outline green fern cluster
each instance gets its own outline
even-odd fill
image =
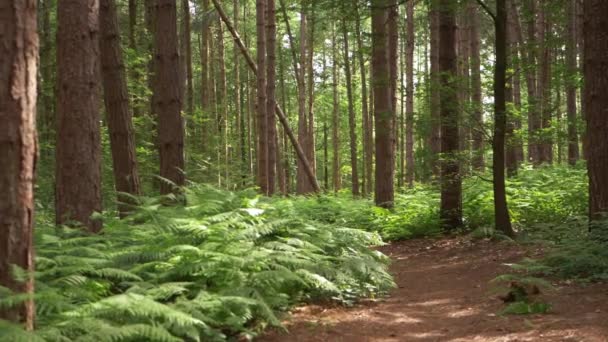
[[[382,242],[377,234],[349,228],[339,222],[331,223],[304,219],[273,208],[272,203],[263,203],[250,191],[233,193],[195,184],[183,190],[182,204],[167,206],[175,197],[137,198],[141,206],[125,221],[106,216],[104,232],[99,235],[87,235],[78,230],[40,225],[36,235],[37,259],[35,300],[37,312],[35,337],[42,341],[220,341],[235,337],[250,337],[266,325],[280,326],[279,314],[299,302],[326,299],[349,302],[361,297],[380,296],[393,286],[392,278],[386,271],[388,258],[369,248]],[[4,322],[0,328],[0,340],[28,340],[32,335]],[[0,306],[8,307],[16,305],[28,297],[8,293],[6,289],[0,289]]]

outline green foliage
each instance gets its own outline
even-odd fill
[[[305,219],[296,211],[290,212],[288,200],[259,200],[251,190],[235,193],[195,184],[183,190],[184,204],[167,206],[175,197],[140,197],[138,210],[126,220],[119,220],[107,215],[103,234],[91,235],[65,227],[54,228],[42,214],[36,233],[37,260],[36,279],[37,338],[49,341],[126,341],[130,340],[161,341],[219,341],[239,336],[253,336],[258,329],[267,325],[280,326],[279,314],[298,302],[329,299],[348,304],[358,298],[381,296],[394,285],[386,269],[389,258],[369,248],[383,243],[377,233],[348,228],[347,222],[329,217],[322,219]],[[14,340],[28,340],[29,335],[3,321],[2,333]],[[27,296],[4,293],[0,305],[4,307],[13,306],[25,300]]]
[[[542,302],[535,302],[529,303],[525,301],[516,301],[518,302],[511,303],[504,309],[501,312],[502,315],[516,315],[539,314],[544,314],[549,312],[551,308],[550,304]]]

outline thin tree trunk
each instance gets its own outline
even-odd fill
[[[138,0],[128,0],[128,10],[129,32],[128,30],[129,48],[133,51],[137,51],[137,22]],[[132,109],[133,115],[138,116],[140,115],[140,104],[137,98],[132,98]],[[141,78],[140,74],[136,68],[130,72],[129,77],[139,82]]]
[[[46,0],[42,2],[42,24],[41,31],[42,35],[40,43],[40,65],[41,81],[38,85],[39,89],[38,96],[39,103],[38,110],[40,114],[38,118],[39,136],[45,141],[50,141],[53,137],[53,133],[55,129],[55,119],[56,77],[53,72],[55,67],[53,63],[55,59],[54,53],[53,42],[54,35],[52,29],[50,16],[54,6],[54,0]]]
[[[286,116],[278,102],[275,106],[275,113],[289,138],[291,143],[294,148],[299,161],[303,165],[305,174],[307,176],[310,187],[312,188],[314,192],[319,192],[320,188],[313,169],[307,159],[303,149],[290,127]],[[220,16],[233,36],[253,74],[257,76],[261,73],[261,69],[258,69],[258,65],[253,60],[246,47],[243,43],[223,10],[218,0],[212,0],[215,7]]]
[[[397,89],[399,73],[398,66],[399,33],[398,26],[398,20],[399,16],[398,9],[398,0],[389,0],[388,18],[387,25],[389,44],[390,89],[391,93],[391,108],[393,113],[392,122],[392,130],[393,134],[392,138],[393,160],[395,159],[394,155],[396,154],[396,139],[398,130],[397,127],[397,107],[398,93]]]
[[[545,133],[551,128],[552,109],[552,104],[551,91],[552,87],[551,82],[551,49],[549,45],[551,37],[551,20],[548,12],[543,3],[541,2],[539,12],[539,25],[540,29],[539,36],[539,42],[541,45],[540,54],[539,91],[542,98],[541,103],[541,116],[540,120],[542,132],[540,147],[540,163],[552,163],[553,156],[552,149],[552,137]]]
[[[229,166],[230,162],[229,157],[228,132],[229,128],[228,123],[228,109],[227,82],[225,56],[224,34],[222,22],[219,18],[217,21],[217,64],[219,68],[219,72],[216,89],[218,110],[217,113],[219,139],[220,143],[218,147],[218,167],[222,168],[222,160],[223,162],[223,170],[224,184],[227,188],[230,186],[229,171]],[[220,180],[223,173],[220,170],[218,174]]]
[[[584,75],[585,83],[584,87],[588,142],[588,163],[589,185],[589,215],[591,220],[597,220],[603,217],[608,211],[608,173],[606,169],[608,165],[608,116],[606,112],[608,105],[608,97],[606,93],[608,86],[608,35],[608,16],[602,14],[608,13],[608,2],[603,0],[584,0],[584,41],[594,43],[584,44]]]
[[[349,120],[350,155],[351,163],[351,189],[352,193],[355,197],[360,195],[359,187],[358,164],[358,158],[356,130],[356,127],[352,81],[350,59],[350,55],[348,31],[345,20],[342,20],[342,31],[343,35],[344,51],[343,55],[344,59],[344,65],[346,84],[348,104]]]
[[[405,58],[405,64],[407,84],[406,91],[406,140],[405,144],[406,166],[406,182],[409,187],[413,187],[415,173],[414,156],[414,89],[415,85],[414,80],[414,51],[415,47],[414,6],[414,1],[409,1],[406,6],[407,16],[407,32],[406,36],[407,38]]]
[[[508,41],[507,32],[507,9],[506,0],[497,0],[496,5],[495,30],[496,37],[495,44],[495,52],[496,58],[494,78],[494,93],[495,101],[494,105],[495,115],[493,146],[493,183],[494,197],[495,227],[506,235],[512,237],[515,235],[511,225],[507,203],[505,183],[505,135],[507,126],[506,93],[507,79],[506,81]]]
[[[128,91],[124,65],[120,43],[120,32],[117,15],[117,10],[115,0],[100,0],[100,29],[102,33],[100,41],[101,65],[103,80],[104,97],[112,155],[114,178],[116,191],[120,193],[126,193],[139,196],[140,188],[132,121],[132,115],[129,109]],[[128,197],[119,197],[119,212],[122,218],[133,209],[131,201]]]
[[[160,163],[160,176],[172,182],[177,186],[181,186],[185,184],[184,165],[184,126],[181,114],[182,100],[180,96],[179,56],[178,49],[176,5],[175,0],[158,0],[155,6],[155,44],[156,48],[155,65],[154,97],[155,103],[155,112],[158,116],[158,132]],[[173,185],[163,181],[160,188],[161,194],[167,194],[175,190]]]
[[[473,117],[472,130],[472,168],[476,171],[483,172],[485,168],[484,151],[484,125],[482,95],[481,69],[480,40],[480,22],[478,9],[476,4],[471,0],[468,5],[467,10],[467,16],[471,19],[469,40],[470,46],[471,83],[472,119]]]
[[[192,54],[191,37],[191,17],[189,4],[189,0],[182,0],[183,22],[182,21],[183,33],[181,42],[182,44],[182,62],[185,63],[184,69],[185,71],[185,92],[184,97],[186,104],[185,109],[188,114],[192,114],[194,109],[193,84]]]
[[[266,0],[256,0],[257,54],[257,65],[258,69],[257,78],[257,129],[258,149],[257,153],[258,173],[258,184],[263,194],[269,194],[268,159],[268,145],[269,141],[267,125],[267,94],[266,54],[267,50],[266,41]]]
[[[518,60],[517,38],[512,28],[514,27],[514,18],[507,9],[507,20],[505,36],[507,41],[505,51],[507,63],[507,68],[515,71],[507,82],[505,93],[506,103],[511,103],[511,108],[518,109],[515,105],[515,82],[518,78],[516,61]],[[506,119],[505,136],[504,142],[506,147],[505,158],[505,164],[508,176],[513,178],[517,173],[518,167],[518,162],[516,138],[515,134],[516,126],[514,115],[511,111],[506,110],[505,115]]]
[[[431,91],[430,95],[431,99],[430,105],[431,119],[431,133],[429,137],[431,167],[434,178],[439,178],[440,174],[439,153],[441,152],[440,101],[440,82],[439,59],[439,39],[439,17],[438,0],[431,0],[430,10],[429,14],[430,18],[430,36],[431,82]]]
[[[524,4],[529,17],[527,20],[527,51],[527,62],[528,70],[526,70],[526,78],[528,93],[527,100],[528,98],[528,159],[535,165],[540,164],[540,158],[539,131],[541,126],[540,117],[538,110],[540,106],[538,102],[537,96],[539,89],[537,82],[536,73],[537,68],[536,47],[537,40],[536,33],[536,22],[534,18],[536,14],[536,0],[526,0]],[[521,39],[519,43],[523,43]]]
[[[577,1],[572,0],[569,4],[568,9],[567,38],[566,55],[567,75],[566,82],[567,104],[568,161],[571,166],[575,166],[579,158],[579,142],[577,128],[577,88],[574,79],[577,74],[577,52],[576,39],[577,35],[576,28],[576,13]]]
[[[57,225],[72,221],[81,222],[90,232],[99,232],[102,227],[102,221],[91,218],[92,214],[102,210],[101,189],[101,166],[100,109],[99,74],[99,9],[96,0],[84,1],[59,1],[57,11],[58,18],[57,49],[58,101],[57,109],[58,119],[56,143],[56,183],[55,204]]]
[[[522,112],[521,92],[522,66],[526,59],[525,54],[525,48],[521,43],[519,36],[521,32],[520,20],[518,14],[516,3],[512,0],[507,2],[509,21],[509,33],[515,47],[514,56],[514,62],[513,66],[514,72],[512,83],[513,83],[513,100],[515,108],[518,112]],[[514,144],[515,156],[518,167],[524,160],[524,152],[522,139],[519,135],[515,135],[509,143]],[[522,125],[521,115],[518,115],[512,119],[516,130],[521,131]]]
[[[209,93],[210,95],[209,83],[209,22],[205,20],[201,20],[201,49],[200,53],[201,67],[201,91],[200,95],[201,99],[201,106],[204,111],[208,111],[209,107]],[[202,14],[204,15],[209,9],[209,0],[202,0]]]
[[[305,63],[307,64],[306,70],[308,79],[306,83],[307,88],[308,108],[307,106],[308,122],[308,127],[307,131],[308,135],[308,143],[309,145],[307,151],[308,153],[307,158],[315,173],[317,168],[316,163],[316,157],[315,124],[315,110],[314,106],[315,98],[315,86],[314,77],[315,73],[313,61],[314,61],[314,43],[316,23],[315,7],[315,2],[311,2],[310,5],[311,8],[310,19],[308,26],[307,39],[307,58]]]
[[[375,201],[376,205],[388,208],[393,207],[394,203],[394,164],[393,133],[394,112],[392,106],[392,96],[390,84],[391,70],[389,58],[390,54],[390,46],[389,31],[386,24],[389,16],[389,10],[392,0],[372,0],[372,59],[375,129],[376,164],[375,179]]]
[[[357,17],[355,21],[355,29],[357,44],[357,55],[359,66],[361,85],[361,97],[363,136],[363,150],[364,148],[363,161],[364,166],[363,169],[363,187],[362,191],[364,196],[370,195],[372,191],[373,155],[373,143],[372,124],[370,119],[371,115],[368,103],[367,77],[364,57],[362,36],[361,31],[361,18],[360,18],[358,5],[355,5]]]
[[[459,148],[459,103],[456,78],[458,70],[456,50],[456,11],[451,0],[439,0],[439,66],[441,90],[440,94],[441,122],[441,151],[443,158],[441,165],[441,196],[440,217],[445,230],[454,230],[462,225],[462,191],[460,165],[458,158]]]
[[[285,129],[282,129],[278,135],[279,145],[277,150],[279,156],[277,159],[277,169],[279,185],[281,193],[286,196],[289,194],[289,190],[290,174],[289,170],[290,166],[289,161],[289,156],[288,143],[286,136]],[[279,58],[278,67],[279,65],[279,74],[281,94],[281,104],[283,108],[289,108],[287,105],[287,88],[285,82],[285,68],[283,58]],[[278,56],[283,56],[283,51],[282,44],[278,44]],[[287,112],[285,116],[288,116]]]
[[[33,244],[34,216],[34,180],[36,172],[37,150],[36,117],[36,103],[38,56],[38,38],[35,0],[10,0],[0,8],[0,16],[3,20],[0,38],[0,120],[0,162],[2,168],[0,175],[0,270],[0,285],[16,293],[34,295],[34,248]],[[0,318],[23,324],[26,330],[33,330],[35,312],[33,299],[27,299],[11,309],[0,308]],[[17,280],[13,274],[13,266],[18,266],[27,273],[26,279]],[[70,8],[61,7],[63,12]],[[67,34],[62,27],[61,33]],[[65,12],[61,17],[65,21]]]
[[[338,86],[339,81],[338,70],[338,52],[335,25],[332,25],[332,88],[333,98],[332,121],[332,143],[333,149],[332,172],[332,182],[334,191],[337,192],[341,189],[340,156],[340,119],[339,114],[340,114]]]
[[[268,163],[267,167],[268,183],[268,195],[273,195],[275,192],[275,188],[277,168],[277,154],[278,138],[274,113],[276,104],[276,88],[275,86],[276,80],[276,17],[275,0],[266,0],[266,27],[267,71],[267,82],[266,103],[267,109],[266,113],[268,146],[267,159]]]
[[[584,0],[578,0],[577,3],[577,42],[579,57],[579,69],[582,75],[584,74],[585,46],[584,21]],[[589,141],[587,130],[586,129],[581,132],[582,152],[582,158],[588,161]],[[586,106],[587,104],[584,98],[585,88],[585,82],[584,81],[580,88],[580,106],[583,120],[586,122],[587,118],[587,111]]]
[[[303,6],[300,15],[300,61],[298,89],[298,142],[303,148],[307,159],[311,158],[308,150],[310,146],[309,139],[310,136],[306,111],[306,93],[305,80],[307,61],[306,57],[307,49],[307,17]],[[303,167],[299,160],[297,171],[297,194],[305,194],[311,191],[306,181]]]

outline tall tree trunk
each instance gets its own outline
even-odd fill
[[[194,109],[193,84],[192,54],[191,37],[191,18],[189,0],[182,0],[182,14],[183,12],[182,25],[183,33],[181,38],[182,58],[181,62],[184,64],[183,68],[185,72],[185,92],[183,96],[185,103],[185,112],[191,115]]]
[[[238,46],[235,42],[233,48],[234,82],[234,92],[235,98],[234,105],[236,132],[235,131],[236,145],[236,149],[240,155],[239,168],[244,187],[246,178],[244,166],[246,165],[247,161],[246,147],[245,144],[246,140],[243,113],[243,95],[243,84],[241,83],[240,54]],[[239,0],[233,0],[233,21],[235,30],[239,30],[240,12],[240,7]]]
[[[229,179],[229,157],[228,132],[229,128],[228,123],[227,80],[226,71],[225,54],[224,35],[223,26],[221,21],[218,17],[217,22],[217,60],[216,64],[219,69],[218,79],[216,79],[216,101],[218,110],[216,115],[218,124],[219,143],[218,150],[218,176],[219,184],[222,184],[221,179],[223,175],[224,181],[224,186],[228,188],[230,186]]]
[[[387,25],[389,10],[392,0],[372,0],[372,59],[375,127],[376,168],[375,175],[375,201],[376,205],[389,208],[394,205],[394,164],[393,133],[394,112],[392,106],[392,96],[390,84],[391,70],[389,58],[390,54],[390,48],[389,31]]]
[[[471,21],[470,28],[470,36],[469,38],[470,46],[471,82],[471,98],[473,111],[472,116],[472,152],[473,156],[472,161],[472,168],[476,171],[483,172],[485,168],[484,151],[484,125],[482,95],[481,70],[480,37],[480,21],[477,6],[473,0],[468,3],[467,11],[467,15]]]
[[[277,170],[280,190],[282,194],[286,196],[289,194],[290,182],[290,171],[289,154],[290,154],[287,135],[284,127],[278,135],[279,145],[277,149],[280,156],[277,159]],[[279,74],[281,94],[281,104],[283,108],[290,108],[287,104],[287,88],[285,82],[285,72],[284,59],[279,57]],[[278,56],[283,56],[283,51],[282,44],[278,44]],[[290,116],[289,115],[286,111],[286,116]]]
[[[275,0],[266,0],[266,19],[267,67],[267,94],[266,92],[267,99],[266,104],[267,108],[266,115],[267,127],[268,151],[267,159],[268,163],[267,167],[268,181],[268,195],[273,195],[275,192],[275,188],[277,168],[277,155],[278,139],[275,116],[276,104],[276,93],[275,89],[276,77],[276,17]]]
[[[357,56],[359,64],[359,68],[361,84],[361,96],[362,118],[362,124],[363,128],[362,135],[364,153],[363,156],[364,171],[362,192],[364,196],[370,195],[372,191],[373,155],[373,127],[370,119],[371,115],[368,103],[368,95],[366,70],[364,57],[362,36],[361,31],[361,22],[362,20],[359,15],[359,8],[356,3],[355,7],[357,18],[355,21],[355,29],[357,44]]]
[[[538,94],[539,88],[537,83],[536,72],[537,68],[536,47],[537,40],[536,33],[536,23],[535,19],[536,11],[536,0],[526,0],[524,3],[527,14],[527,62],[528,70],[526,70],[526,79],[528,94],[527,98],[528,102],[528,159],[535,165],[540,164],[540,155],[539,132],[541,125],[539,111]],[[519,42],[522,43],[522,38]]]
[[[539,92],[541,96],[541,115],[540,119],[541,129],[541,141],[539,149],[540,163],[552,163],[553,156],[552,149],[552,138],[548,133],[551,126],[552,110],[553,112],[552,104],[551,91],[552,87],[551,82],[551,49],[550,45],[551,35],[551,22],[550,15],[546,8],[546,4],[541,3],[539,11],[539,43],[541,44],[539,60],[540,60],[539,81]]]
[[[516,2],[514,1],[508,1],[507,4],[508,8],[509,26],[508,31],[516,49],[514,53],[514,62],[513,66],[514,72],[512,83],[513,83],[513,100],[515,108],[518,112],[522,112],[521,92],[522,66],[526,59],[525,54],[525,48],[522,44],[519,38],[521,34],[521,27]],[[524,160],[524,151],[522,139],[519,135],[514,135],[511,142],[514,146],[517,164],[520,165]],[[522,125],[521,115],[517,115],[512,119],[516,130],[521,131]]]
[[[275,105],[275,112],[285,132],[286,132],[299,160],[303,164],[310,186],[314,192],[319,192],[320,188],[312,168],[305,155],[304,151],[298,142],[296,137],[289,125],[289,123],[284,111],[276,102]],[[235,30],[226,14],[223,10],[218,0],[213,0],[214,5],[221,19],[225,23],[239,47],[249,66],[253,73],[257,75],[261,73],[256,64],[251,57],[246,47]]]
[[[392,122],[392,130],[393,134],[392,139],[392,152],[395,156],[397,131],[397,107],[398,93],[397,89],[399,73],[398,66],[399,35],[398,22],[399,15],[398,10],[399,6],[397,0],[389,0],[387,28],[388,32],[389,56],[390,75],[391,107],[393,113]]]
[[[128,0],[128,14],[129,32],[128,30],[129,48],[133,51],[137,51],[137,22],[138,0]],[[139,101],[135,96],[132,100],[132,109],[133,115],[138,116],[140,115],[140,111],[141,109]],[[141,75],[135,67],[130,73],[129,77],[137,81],[141,81]]]
[[[335,25],[332,25],[332,90],[333,96],[332,119],[332,145],[333,149],[332,172],[332,182],[334,191],[337,192],[341,189],[340,156],[340,109],[338,87],[339,80],[338,67],[338,52]]]
[[[459,110],[456,78],[458,70],[456,50],[456,10],[452,1],[446,0],[439,0],[439,66],[441,90],[440,94],[441,122],[441,151],[443,158],[441,165],[441,198],[440,217],[445,230],[452,230],[462,226],[462,190],[460,170],[460,164],[458,159],[459,147]]]
[[[267,109],[267,93],[266,55],[267,51],[266,40],[266,0],[256,0],[257,54],[257,65],[258,69],[257,78],[257,136],[258,142],[257,161],[258,165],[257,169],[258,184],[263,194],[269,194],[268,159],[268,146]]]
[[[124,65],[120,43],[120,32],[117,15],[117,10],[115,0],[100,0],[100,30],[102,34],[100,41],[101,66],[103,81],[104,97],[112,155],[115,186],[117,192],[135,195],[140,194],[140,188],[132,121],[132,115],[129,109],[128,91]],[[119,194],[119,214],[123,217],[133,208],[128,197],[123,198]]]
[[[496,0],[495,31],[495,51],[496,59],[494,71],[494,93],[495,101],[494,106],[495,116],[493,146],[493,180],[495,225],[496,229],[511,237],[515,235],[511,225],[507,203],[505,183],[505,136],[507,125],[506,94],[507,79],[506,81],[508,47],[507,26],[507,9],[506,0]]]
[[[407,41],[406,43],[405,64],[407,84],[406,91],[406,140],[405,144],[406,166],[406,182],[409,187],[413,187],[415,171],[414,158],[414,89],[415,85],[414,80],[414,51],[415,47],[414,6],[414,1],[409,1],[406,6],[407,18],[406,28],[407,32],[406,37]]]
[[[345,19],[342,22],[342,29],[344,45],[344,51],[343,55],[344,59],[344,65],[346,84],[348,102],[349,122],[350,154],[352,174],[351,183],[351,188],[353,196],[360,196],[359,187],[358,164],[357,138],[356,135],[356,125],[354,105],[350,59],[350,55],[348,31]]]
[[[584,63],[585,57],[584,53],[585,45],[584,22],[584,0],[577,0],[577,43],[579,58],[579,69],[582,75],[584,73]],[[581,132],[582,152],[582,158],[588,161],[589,143],[587,131],[586,129]],[[587,111],[586,107],[585,94],[584,96],[585,91],[584,87],[586,83],[584,81],[580,88],[580,106],[583,120],[586,122],[587,118],[586,117]]]
[[[300,54],[299,63],[299,67],[293,70],[300,70],[296,74],[298,78],[298,143],[302,146],[307,157],[309,156],[308,149],[308,123],[306,113],[306,89],[305,85],[306,65],[306,46],[307,18],[302,4],[302,8],[300,12],[300,27],[299,38],[300,44],[299,48]],[[306,194],[309,190],[307,187],[302,163],[298,160],[297,169],[297,194]]]
[[[608,16],[600,14],[608,12],[608,2],[601,0],[584,0],[584,41],[594,43],[584,44],[584,76],[585,82],[584,89],[588,140],[588,163],[589,185],[589,215],[592,220],[599,219],[608,212],[608,173],[607,169],[608,163],[608,97],[606,93],[608,86],[608,35]]]
[[[210,93],[209,84],[209,36],[209,25],[208,20],[201,20],[201,47],[200,52],[201,74],[201,89],[200,96],[201,106],[204,112],[209,111],[209,97]],[[202,16],[209,10],[209,0],[202,0]],[[203,132],[206,130],[203,126]],[[204,140],[207,137],[203,136]]]
[[[103,222],[91,218],[92,214],[102,210],[101,189],[101,150],[100,127],[99,58],[99,9],[96,0],[84,1],[59,1],[57,12],[58,27],[57,42],[57,61],[58,89],[56,155],[56,199],[55,204],[57,225],[72,221],[81,222],[90,232],[100,232]]]
[[[55,37],[51,24],[51,13],[54,9],[54,0],[46,0],[42,2],[42,20],[40,48],[40,81],[38,85],[40,90],[38,93],[38,100],[40,104],[37,109],[39,113],[38,121],[39,133],[40,138],[47,142],[53,139],[53,133],[55,129],[55,119],[56,77],[53,72],[55,67],[54,64],[55,59],[53,38]]]
[[[154,36],[156,49],[155,63],[154,98],[155,112],[158,116],[158,133],[160,164],[160,176],[172,182],[177,186],[181,186],[185,184],[184,165],[184,126],[181,114],[182,101],[180,91],[180,82],[177,25],[176,0],[157,0],[155,7],[155,32]],[[167,194],[175,190],[174,186],[165,182],[161,182],[160,194]]]
[[[461,123],[459,126],[460,132],[460,146],[462,158],[468,162],[461,163],[461,172],[465,175],[469,173],[469,164],[471,148],[470,143],[470,134],[471,132],[469,123],[470,119],[468,112],[470,97],[470,90],[469,83],[470,77],[469,73],[470,55],[470,42],[469,44],[470,28],[469,20],[465,7],[465,11],[458,10],[457,19],[457,36],[458,74],[459,88],[458,93],[460,108],[462,114]]]
[[[439,17],[439,0],[431,0],[429,16],[430,16],[430,48],[431,70],[430,76],[431,82],[430,100],[431,124],[431,133],[429,136],[430,155],[432,173],[435,178],[439,178],[440,174],[439,155],[441,151],[440,102],[440,78],[439,57],[440,41],[439,32],[440,28]]]
[[[3,21],[0,37],[0,120],[0,162],[2,168],[0,175],[0,247],[0,285],[16,293],[33,295],[34,289],[34,264],[33,228],[34,222],[34,179],[36,171],[37,151],[36,116],[36,103],[38,56],[38,42],[36,8],[36,0],[10,0],[0,7],[0,17]],[[11,309],[0,308],[0,318],[23,324],[27,330],[33,330],[35,313],[33,299],[28,299]],[[15,279],[12,266],[17,266],[28,272],[25,281]]]
[[[307,58],[306,62],[307,79],[306,84],[307,88],[308,110],[308,139],[307,158],[315,173],[317,168],[316,163],[316,158],[315,125],[314,127],[315,119],[315,110],[314,106],[315,98],[315,84],[314,79],[315,71],[313,62],[314,60],[314,48],[316,19],[315,10],[315,2],[310,2],[310,12],[307,36]]]
[[[579,158],[579,142],[577,128],[577,88],[575,80],[578,71],[577,66],[577,51],[576,40],[577,34],[576,29],[576,13],[577,1],[573,0],[569,2],[568,11],[567,36],[566,56],[567,72],[566,82],[567,102],[567,125],[568,147],[568,164],[575,166]]]
[[[510,14],[507,5],[507,22],[505,35],[506,37],[506,44],[505,53],[507,62],[507,69],[513,70],[506,84],[505,96],[506,102],[511,104],[510,108],[517,110],[518,108],[515,104],[515,83],[518,78],[517,64],[518,56],[517,38],[512,28],[514,27],[514,17]],[[508,176],[512,177],[516,175],[518,170],[517,139],[515,133],[516,128],[515,115],[510,111],[507,108],[505,113],[506,119],[505,137],[504,142],[506,147],[505,158],[505,164]]]

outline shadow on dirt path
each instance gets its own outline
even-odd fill
[[[539,251],[507,243],[495,243],[487,241],[473,242],[461,238],[436,240],[417,240],[394,243],[380,249],[392,258],[391,270],[398,287],[383,301],[363,303],[351,308],[337,307],[307,306],[296,309],[285,323],[290,333],[273,331],[257,340],[267,342],[291,342],[318,341],[341,342],[376,341],[388,342],[403,341],[573,341],[608,342],[608,285],[599,284],[584,287],[565,283],[556,284],[556,289],[542,296],[554,307],[549,315],[501,316],[496,314],[505,306],[491,291],[490,280],[500,274],[509,272],[508,263],[515,262],[526,256],[535,256]]]

